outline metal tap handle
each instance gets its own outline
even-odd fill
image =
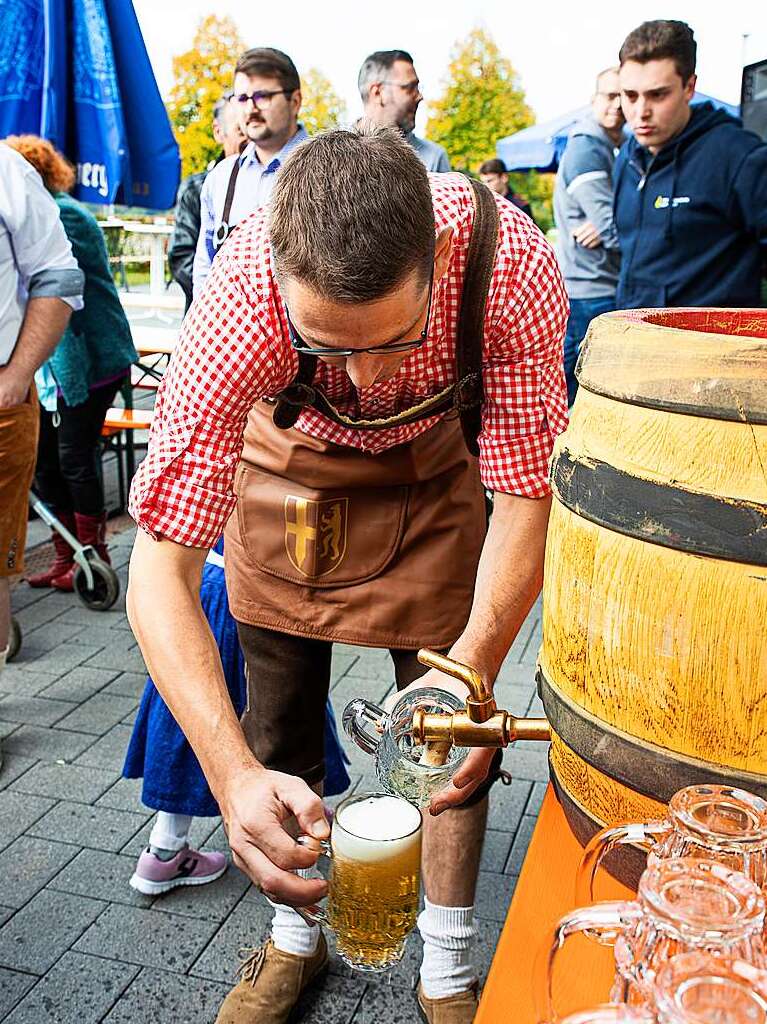
[[[486,687],[484,682],[478,672],[471,667],[429,649],[420,649],[417,658],[420,663],[440,671],[465,683],[470,693],[470,697],[481,702],[491,700],[492,696]]]

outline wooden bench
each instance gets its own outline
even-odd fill
[[[133,435],[136,430],[149,430],[152,424],[154,413],[152,409],[138,409],[114,407],[107,411],[101,433],[105,448],[110,449],[115,453],[117,461],[118,488],[121,511],[125,509],[127,501],[127,492],[135,471],[135,444]],[[123,454],[126,459],[123,467]]]

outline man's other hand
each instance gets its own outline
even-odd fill
[[[0,369],[0,409],[8,409],[22,405],[26,399],[32,382],[18,374],[8,366]]]
[[[587,249],[593,249],[602,245],[600,233],[591,221],[585,221],[580,227],[573,232],[573,236],[576,242]]]

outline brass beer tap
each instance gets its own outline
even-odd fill
[[[428,713],[422,708],[416,708],[413,714],[412,734],[414,743],[428,747],[434,744],[454,745],[462,747],[504,747],[518,740],[551,740],[551,731],[547,718],[518,718],[497,707],[495,700],[478,673],[472,668],[428,649],[421,649],[417,656],[420,663],[440,671],[465,683],[469,691],[465,709],[452,714]]]

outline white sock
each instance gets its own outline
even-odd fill
[[[320,935],[320,930],[319,926],[310,925],[305,919],[292,908],[282,904],[273,903],[269,901],[274,909],[275,913],[272,924],[272,931],[271,935],[274,946],[280,950],[297,956],[310,957],[316,951]],[[304,878],[313,877],[313,868],[297,870],[296,874]]]
[[[418,927],[424,942],[423,960],[420,972],[421,983],[425,995],[432,999],[444,998],[468,990],[478,978],[472,959],[472,949],[477,930],[474,920],[474,907],[445,907],[432,904],[426,898],[425,908],[418,917]]]
[[[177,852],[187,845],[188,836],[193,816],[182,814],[175,814],[159,811],[149,837],[149,844],[152,852],[163,851],[170,851]]]

